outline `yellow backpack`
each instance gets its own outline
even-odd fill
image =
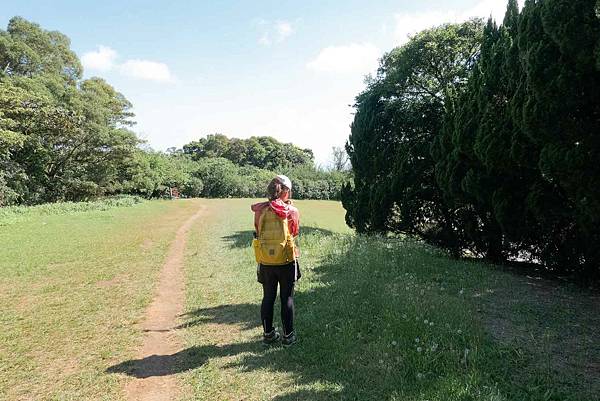
[[[294,261],[295,247],[294,240],[289,231],[287,219],[280,219],[270,207],[266,207],[260,216],[258,228],[259,228],[258,237],[253,240],[253,246],[257,263],[265,265],[284,265]]]

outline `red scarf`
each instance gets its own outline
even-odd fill
[[[277,199],[272,201],[271,202],[270,200],[269,205],[271,208],[279,218],[284,219],[288,217],[289,213],[289,205],[281,200],[282,199]]]

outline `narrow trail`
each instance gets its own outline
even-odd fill
[[[134,401],[153,400],[151,401],[176,400],[180,392],[179,383],[172,374],[176,360],[170,356],[182,350],[182,344],[174,328],[177,326],[177,317],[182,314],[185,302],[183,264],[187,234],[193,223],[205,212],[203,207],[178,228],[174,241],[171,244],[164,264],[160,273],[156,294],[145,315],[145,319],[142,327],[145,334],[144,342],[138,354],[139,360],[134,369],[134,379],[127,383],[125,390],[127,400]]]

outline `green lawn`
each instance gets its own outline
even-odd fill
[[[142,339],[138,324],[150,299],[168,245],[178,227],[203,204],[208,208],[189,233],[186,254],[186,312],[181,318],[180,332],[186,348],[175,356],[179,364],[175,370],[188,400],[526,400],[599,400],[600,388],[599,295],[572,286],[511,273],[473,261],[453,261],[434,249],[412,241],[386,238],[355,236],[344,224],[341,204],[327,201],[297,201],[301,214],[301,266],[303,275],[296,292],[296,327],[301,341],[290,349],[262,347],[259,309],[262,291],[256,279],[250,240],[253,233],[249,199],[144,202],[133,206],[60,215],[35,215],[0,227],[0,322],[0,399],[66,400],[121,399],[126,374],[106,373],[110,367],[132,359]],[[278,310],[275,321],[280,327]]]
[[[198,202],[177,202],[155,201],[126,207],[70,213],[72,208],[57,205],[45,214],[36,209],[16,219],[8,218],[8,224],[0,226],[0,325],[0,399],[15,400],[111,400],[120,399],[124,377],[106,374],[105,369],[117,362],[130,358],[141,341],[139,329],[135,325],[141,318],[149,301],[168,246],[178,226],[197,210]],[[54,214],[66,210],[67,214]]]
[[[251,236],[250,200],[206,200],[210,211],[206,221],[191,234],[187,259],[187,312],[184,323],[187,346],[182,370],[189,390],[189,399],[216,400],[594,400],[600,393],[600,382],[597,363],[600,359],[597,338],[599,301],[581,290],[510,274],[480,263],[450,260],[445,255],[419,243],[394,239],[356,237],[343,224],[343,208],[336,202],[297,201],[302,214],[301,263],[303,275],[296,294],[296,326],[301,342],[293,349],[265,348],[259,343],[261,331],[259,315],[261,288],[255,280],[255,266],[248,246]]]

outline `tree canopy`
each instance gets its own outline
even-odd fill
[[[556,269],[598,273],[600,264],[600,150],[600,22],[597,2],[592,0],[527,0],[520,12],[516,0],[509,0],[504,20],[500,26],[490,19],[483,27],[478,21],[440,26],[418,34],[405,45],[384,55],[378,74],[357,98],[356,113],[347,147],[355,173],[354,185],[346,185],[342,192],[348,223],[361,232],[395,232],[415,235],[449,250],[456,256],[469,253],[497,261],[526,258]]]
[[[247,139],[229,138],[222,134],[212,134],[183,146],[184,153],[190,155],[195,160],[208,157],[223,157],[240,166],[253,166],[265,169],[277,170],[314,163],[314,157],[311,149],[302,149],[290,143],[282,143],[271,137],[263,136],[257,137],[255,136]]]
[[[404,46],[393,50],[383,57],[376,77],[369,82],[366,90],[357,97],[355,118],[351,127],[351,134],[346,147],[354,170],[354,187],[352,196],[344,199],[344,204],[348,211],[348,221],[360,232],[394,231],[414,233],[436,241],[438,237],[451,234],[447,213],[440,200],[441,195],[435,183],[434,164],[430,151],[431,142],[440,134],[447,100],[456,96],[465,87],[478,50],[483,24],[476,19],[462,24],[449,24],[424,31],[414,37]]]

